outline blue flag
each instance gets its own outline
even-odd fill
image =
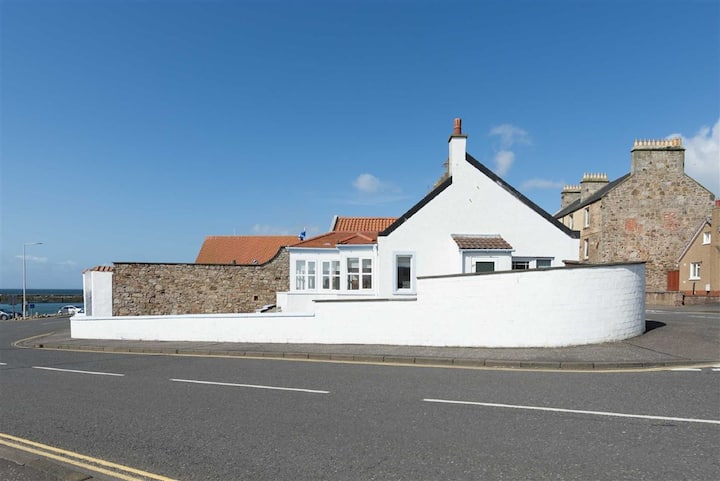
[[[304,229],[298,236],[299,240],[302,241],[305,239],[306,235],[306,231]]]

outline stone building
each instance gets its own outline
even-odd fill
[[[631,171],[610,183],[606,174],[585,174],[579,185],[564,187],[561,196],[561,209],[553,216],[568,227],[580,231],[579,261],[590,263],[604,263],[634,261],[647,261],[646,288],[648,292],[667,291],[667,273],[677,269],[678,258],[702,221],[710,215],[714,199],[714,194],[684,173],[685,151],[680,138],[666,140],[636,140],[631,151]]]
[[[720,296],[720,200],[716,200],[712,213],[712,217],[705,218],[699,225],[690,241],[682,252],[678,260],[678,269],[675,273],[677,288],[685,297],[698,297],[717,301]]]

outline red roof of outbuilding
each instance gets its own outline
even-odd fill
[[[198,264],[240,264],[249,265],[266,263],[274,257],[282,247],[298,244],[298,238],[294,236],[207,236],[195,261]]]
[[[334,248],[338,245],[360,245],[375,244],[377,241],[377,231],[365,231],[363,232],[331,232],[314,237],[298,243],[292,247],[322,248]]]
[[[381,217],[341,217],[337,216],[331,231],[356,232],[366,232],[373,231],[378,232],[382,231],[391,225],[397,218]]]

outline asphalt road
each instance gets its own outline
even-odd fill
[[[181,357],[53,351],[11,348],[12,341],[51,330],[67,320],[0,323],[0,432],[172,478],[186,480],[620,480],[720,480],[720,370],[633,372],[526,372],[226,358]]]

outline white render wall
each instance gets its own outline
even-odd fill
[[[71,333],[73,338],[210,341],[218,342],[332,343],[450,346],[505,347],[555,347],[616,341],[643,334],[645,327],[645,263],[502,272],[476,275],[458,275],[417,279],[417,298],[317,301],[314,314],[301,313],[118,317],[75,317],[71,319]]]
[[[87,270],[83,274],[84,311],[87,316],[112,316],[112,272]]]

